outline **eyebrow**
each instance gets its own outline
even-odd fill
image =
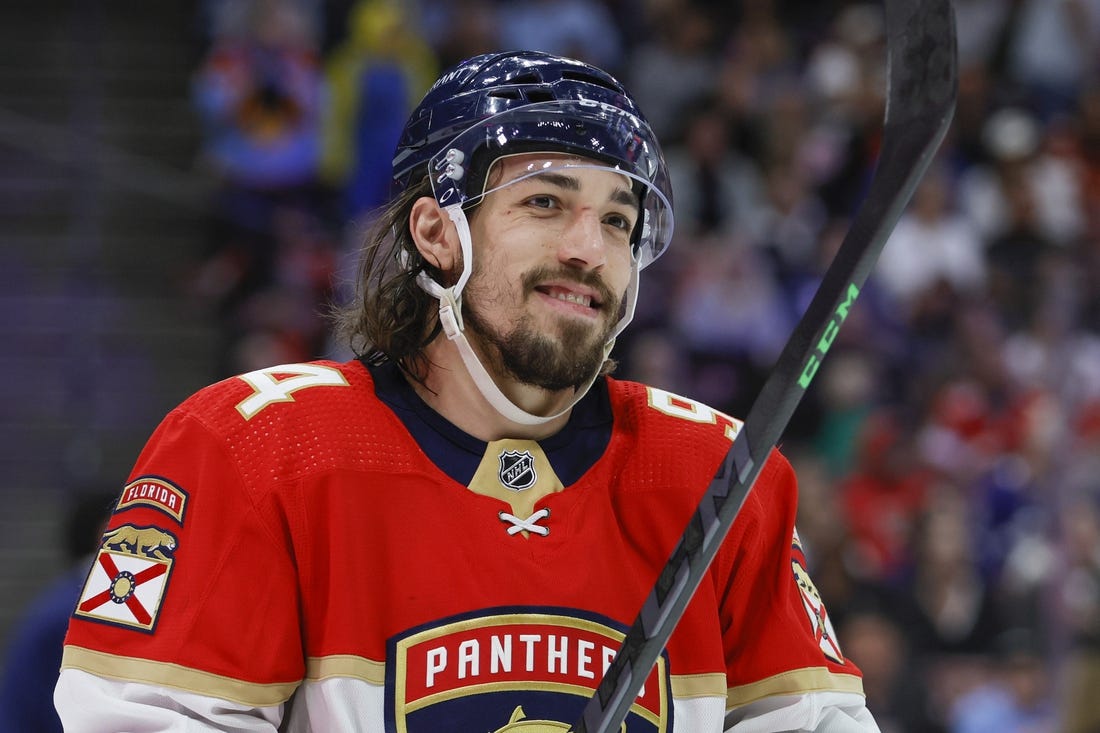
[[[572,192],[580,191],[581,186],[580,181],[576,177],[552,171],[537,173],[535,177],[553,185]],[[610,201],[621,205],[634,207],[640,209],[640,199],[631,189],[616,187],[610,197]]]

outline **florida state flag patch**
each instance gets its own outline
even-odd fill
[[[174,535],[157,527],[143,527],[127,524],[105,533],[76,608],[74,615],[105,623],[151,632],[155,626],[172,568],[177,541]]]

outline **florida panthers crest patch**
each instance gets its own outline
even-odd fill
[[[845,663],[837,637],[823,601],[806,568],[806,562],[797,531],[794,532],[792,550],[792,567],[795,581],[799,591],[804,608],[808,616],[811,627],[821,650],[828,659],[839,664]]]
[[[105,623],[148,631],[154,628],[171,572],[178,541],[174,535],[157,527],[143,527],[127,524],[105,533],[76,608],[74,615]]]
[[[498,608],[447,619],[411,630],[389,639],[386,672],[386,733],[436,733],[442,730],[493,733],[556,733],[567,730],[581,713],[625,637],[610,620],[565,609]],[[620,733],[666,733],[673,729],[670,677],[667,655],[662,654],[626,717]]]

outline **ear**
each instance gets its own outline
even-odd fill
[[[456,228],[446,213],[433,197],[421,197],[415,201],[410,212],[409,221],[410,234],[421,256],[427,262],[443,272],[451,272],[460,253],[460,244]]]

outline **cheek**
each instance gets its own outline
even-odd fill
[[[624,293],[629,283],[633,264],[633,260],[629,248],[618,247],[608,257],[607,265],[604,276],[609,286],[619,293]]]
[[[490,230],[483,229],[474,233],[475,271],[479,271],[490,277],[517,283],[521,274],[532,266],[544,261],[553,249],[552,244],[543,237],[536,236],[540,233],[530,227],[515,225],[496,227]],[[506,220],[506,214],[500,218]]]
[[[517,258],[499,248],[475,250],[473,271],[465,291],[482,306],[490,304],[503,304],[513,311],[522,296],[520,292],[523,272],[517,263]]]
[[[474,273],[482,276],[485,280],[505,282],[509,279],[515,279],[517,272],[522,271],[520,265],[523,259],[518,247],[509,246],[498,246],[475,248],[475,262]]]

